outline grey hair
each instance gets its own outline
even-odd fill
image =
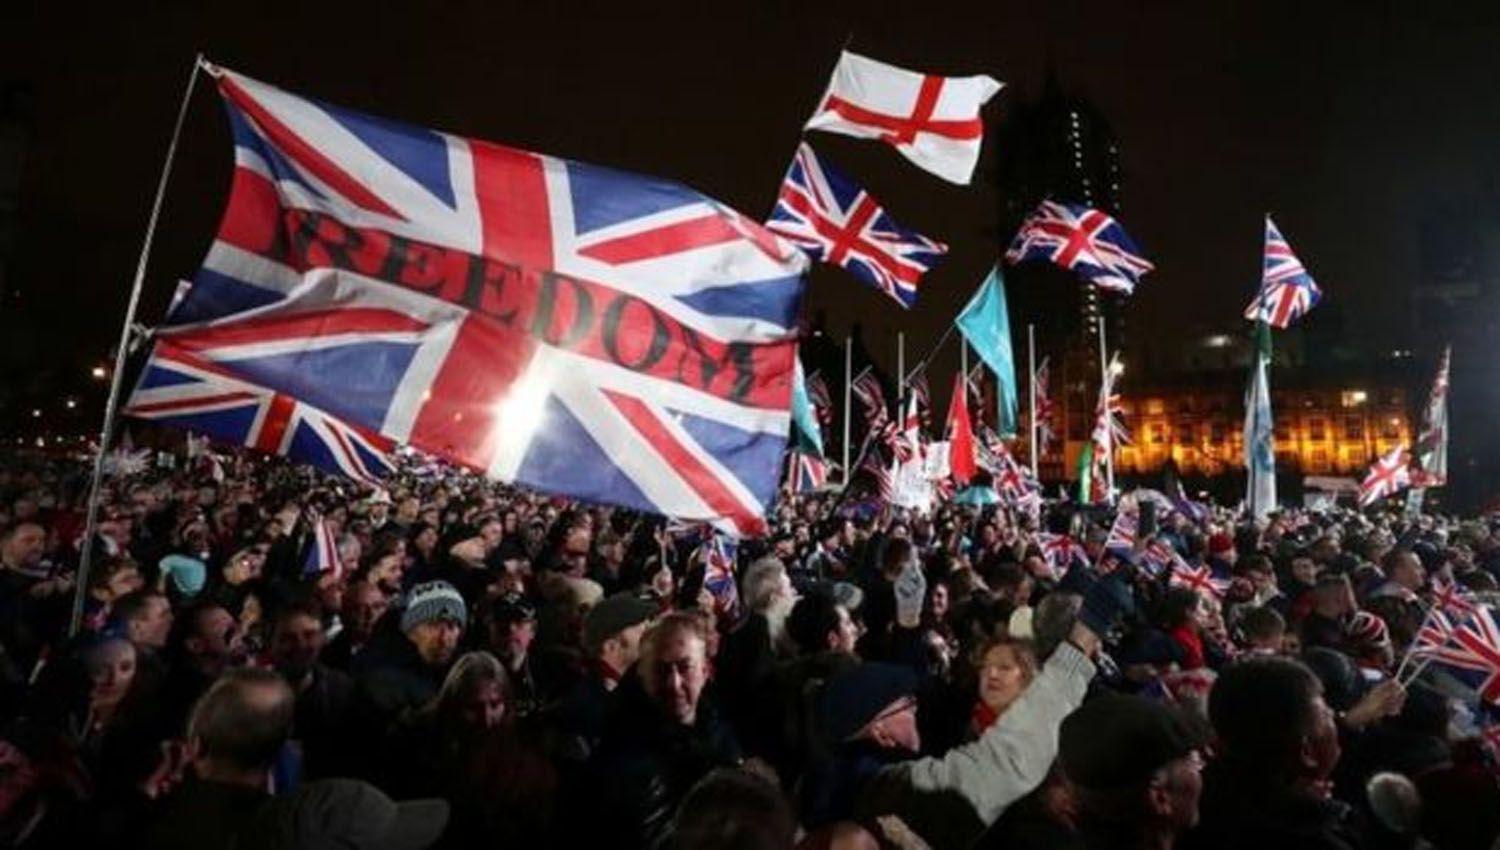
[[[745,603],[752,612],[764,613],[771,607],[776,591],[780,588],[783,578],[786,574],[786,566],[775,556],[765,556],[752,563],[746,571],[743,582]]]

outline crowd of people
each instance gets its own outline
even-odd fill
[[[14,847],[235,847],[1004,848],[1493,848],[1500,828],[1500,783],[1483,745],[1485,695],[1407,655],[1439,593],[1491,600],[1500,576],[1500,523],[1392,510],[1284,510],[1257,524],[1226,510],[1166,512],[1125,551],[1107,548],[1111,509],[1048,501],[1038,513],[946,503],[926,515],[810,494],[783,494],[764,538],[739,541],[731,571],[706,530],[622,509],[574,504],[430,465],[408,467],[377,486],[335,479],[270,458],[244,454],[118,471],[106,480],[97,536],[85,540],[86,461],[11,455],[0,464],[0,839]],[[1145,548],[1165,545],[1206,578],[1184,584],[1144,567]],[[70,634],[80,552],[91,551],[79,630]],[[331,561],[308,556],[323,531],[337,552]],[[1077,541],[1059,563],[1055,541]]]

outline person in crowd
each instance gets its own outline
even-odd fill
[[[199,697],[227,670],[244,661],[244,646],[239,622],[221,605],[211,600],[199,600],[189,605],[173,622],[173,632],[168,644],[168,657],[170,669],[162,688],[162,718],[168,730],[179,729]]]
[[[535,606],[519,591],[512,591],[490,601],[485,619],[487,623],[487,647],[505,667],[509,675],[511,694],[511,709],[518,717],[528,717],[541,708],[546,695],[542,693],[534,668],[531,650],[537,634],[537,614]]]
[[[363,580],[357,580],[348,585],[343,594],[339,630],[325,646],[321,660],[331,668],[348,672],[359,654],[371,640],[377,624],[388,610],[389,600],[376,584]]]
[[[765,753],[774,749],[779,717],[774,708],[756,697],[769,683],[778,659],[784,656],[787,620],[798,597],[784,563],[774,556],[765,556],[753,562],[745,573],[742,597],[750,615],[723,640],[718,656],[718,692],[728,718],[743,746],[752,753]]]
[[[634,667],[640,656],[642,638],[657,614],[657,607],[653,602],[628,593],[618,593],[605,599],[587,613],[584,626],[584,647],[589,659],[588,668],[555,712],[555,725],[569,737],[570,756],[583,762],[596,748],[602,735],[613,695],[623,677]]]
[[[182,783],[169,793],[146,833],[145,846],[167,850],[238,846],[267,802],[273,768],[291,731],[295,712],[295,697],[284,679],[273,671],[255,668],[237,668],[216,680],[194,707],[187,730],[188,774]]]
[[[1029,641],[1005,636],[992,638],[977,650],[978,692],[970,718],[970,731],[976,739],[991,727],[1029,686],[1036,675],[1038,664],[1034,649]]]
[[[1182,846],[1193,848],[1259,848],[1285,846],[1339,848],[1364,847],[1363,825],[1353,807],[1331,797],[1333,773],[1341,754],[1335,714],[1324,699],[1321,682],[1306,666],[1286,658],[1256,657],[1229,666],[1217,680],[1209,697],[1209,713],[1219,750],[1205,772],[1199,823],[1185,835]]]
[[[1085,701],[1081,708],[1063,720],[1059,733],[1059,760],[1076,800],[1080,845],[1084,848],[1133,848],[1171,850],[1180,835],[1197,825],[1203,784],[1203,742],[1189,720],[1162,704],[1138,696],[1104,693]]]
[[[916,678],[907,667],[868,662],[843,672],[828,682],[824,705],[827,736],[839,743],[833,766],[824,775],[823,788],[813,790],[805,815],[812,827],[853,817],[895,814],[934,848],[969,846],[1010,805],[1043,782],[1055,756],[1058,725],[1080,704],[1096,668],[1091,659],[1100,649],[1096,629],[1107,630],[1132,603],[1122,581],[1113,579],[1094,582],[1083,602],[1084,618],[1078,620],[1022,695],[976,740],[938,756],[912,758],[922,750],[917,721]]]
[[[637,675],[621,685],[595,760],[602,825],[613,846],[629,848],[653,848],[668,840],[677,810],[690,789],[713,769],[740,764],[740,748],[712,701],[704,698],[709,675],[705,640],[698,617],[675,613],[661,618],[645,638]]]
[[[291,794],[268,803],[254,817],[244,831],[244,845],[269,850],[303,850],[307,848],[336,847],[351,850],[425,850],[437,844],[448,825],[450,810],[447,801],[440,799],[415,799],[396,802],[369,783],[353,779],[328,779],[307,784]]]
[[[302,753],[302,774],[310,779],[335,775],[345,763],[346,729],[353,701],[354,683],[347,673],[331,668],[318,660],[327,644],[318,610],[307,602],[294,602],[285,605],[274,614],[271,621],[268,658],[273,668],[284,677],[295,695],[294,721],[291,738],[299,743]]]
[[[372,711],[375,728],[384,729],[408,712],[426,703],[434,697],[455,655],[468,621],[466,604],[461,596],[451,585],[439,581],[413,587],[404,608],[399,614],[399,629],[380,631],[367,649],[360,654],[353,667],[358,693],[368,711]]]

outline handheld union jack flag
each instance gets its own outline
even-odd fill
[[[1483,702],[1492,705],[1500,704],[1500,626],[1496,623],[1492,609],[1481,605],[1471,617],[1451,631],[1446,644],[1423,650],[1423,655],[1474,689]],[[1435,608],[1431,614],[1442,616]]]
[[[1049,358],[1044,357],[1033,376],[1035,392],[1035,402],[1037,437],[1037,450],[1039,455],[1047,454],[1051,443],[1055,440],[1054,404],[1050,396],[1050,375]]]
[[[1440,574],[1434,576],[1431,583],[1432,604],[1455,618],[1462,619],[1473,615],[1477,609],[1477,601],[1466,589],[1444,576]]]
[[[312,534],[306,545],[303,561],[303,577],[317,576],[330,571],[336,579],[343,576],[342,564],[337,551],[336,541],[327,520],[320,517],[312,517]]]
[[[1375,462],[1360,485],[1358,493],[1358,503],[1360,507],[1365,507],[1381,499],[1395,494],[1410,484],[1410,468],[1407,449],[1404,444],[1396,447]]]
[[[1170,586],[1187,588],[1203,594],[1210,594],[1216,598],[1223,598],[1230,585],[1231,581],[1219,577],[1206,565],[1193,567],[1178,559],[1172,566],[1169,582]]]
[[[1098,287],[1128,294],[1132,293],[1141,276],[1155,268],[1142,256],[1140,250],[1117,221],[1103,212],[1074,204],[1044,201],[1022,224],[1005,255],[1007,262],[1013,265],[1026,261],[1043,260],[1075,272]]]
[[[236,148],[232,189],[216,240],[161,336],[176,342],[192,336],[196,354],[256,384],[301,400],[344,420],[494,478],[553,493],[696,521],[738,534],[758,533],[777,489],[788,428],[797,310],[807,258],[752,221],[688,187],[401,124],[308,100],[213,66]]]
[[[1069,535],[1046,532],[1037,532],[1035,539],[1043,558],[1052,570],[1054,579],[1063,575],[1076,564],[1087,564],[1088,558],[1086,549]]]
[[[918,281],[946,251],[946,246],[898,225],[871,195],[843,175],[820,162],[808,145],[800,144],[765,227],[795,244],[815,260],[844,268],[865,283],[893,298],[906,309],[916,302]]]
[[[714,598],[715,611],[732,619],[738,617],[740,610],[735,568],[737,553],[737,542],[715,532],[702,544],[701,557],[705,567],[704,586]]]
[[[872,370],[867,369],[855,378],[850,387],[851,392],[864,408],[865,420],[867,428],[874,429],[884,424],[889,418],[888,408],[879,379]]]
[[[1454,619],[1449,617],[1440,606],[1434,606],[1428,612],[1408,649],[1409,656],[1413,658],[1422,658],[1429,657],[1449,644],[1456,629]]]
[[[311,405],[236,376],[168,338],[158,341],[124,410],[124,414],[206,434],[221,441],[276,454],[358,480],[375,483],[395,470],[392,441],[367,429],[354,426]]]
[[[1314,307],[1321,297],[1321,292],[1268,215],[1266,225],[1262,283],[1255,299],[1245,310],[1244,316],[1251,321],[1263,321],[1274,327],[1283,329]]]
[[[832,422],[833,412],[833,403],[827,383],[819,372],[814,372],[806,377],[806,388],[816,416],[822,425],[827,426]]]
[[[826,460],[809,454],[794,451],[787,454],[788,474],[788,485],[792,492],[796,493],[816,491],[826,485],[829,464]]]

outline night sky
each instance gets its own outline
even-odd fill
[[[1418,230],[1445,202],[1493,189],[1500,127],[1500,15],[1492,4],[1329,2],[1164,3],[712,4],[602,4],[537,12],[538,3],[304,3],[265,13],[257,5],[161,4],[175,8],[95,15],[72,3],[0,12],[0,84],[25,90],[30,100],[17,247],[4,304],[4,374],[13,381],[62,356],[96,362],[113,344],[169,131],[194,53],[298,93],[406,121],[557,155],[679,179],[754,216],[763,217],[841,45],[899,65],[936,72],[990,74],[1008,84],[985,111],[991,125],[1005,121],[1009,103],[1036,98],[1049,63],[1067,93],[1092,100],[1112,124],[1123,150],[1125,224],[1158,267],[1129,304],[1131,333],[1159,335],[1208,316],[1232,325],[1258,282],[1262,214],[1270,211],[1349,326],[1411,345],[1406,292],[1423,275]],[[992,144],[972,187],[949,187],[879,144],[816,133],[817,149],[869,188],[902,223],[951,244],[951,255],[924,283],[918,308],[907,314],[837,270],[821,269],[812,276],[808,310],[826,309],[835,333],[860,319],[876,334],[903,328],[916,350],[935,339],[981,278],[998,251]],[[216,96],[200,77],[165,208],[140,320],[157,321],[177,279],[191,274],[212,236],[227,187],[232,150]],[[731,15],[708,11],[719,7],[756,9]]]

